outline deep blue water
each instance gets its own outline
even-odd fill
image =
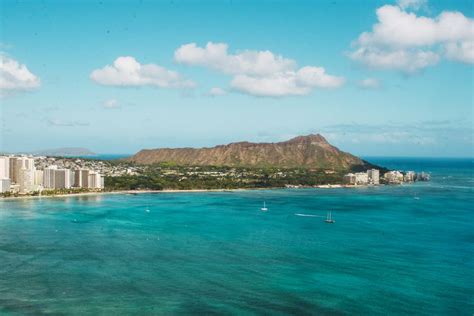
[[[350,189],[275,190],[209,193],[169,193],[32,199],[19,201],[0,201],[0,314],[73,314],[77,315],[122,314],[327,314],[366,315],[371,314],[472,315],[474,311],[474,171],[472,159],[423,159],[378,158],[373,162],[393,168],[432,172],[432,182],[408,185]],[[327,210],[331,210],[336,224],[326,224],[323,220]],[[263,213],[259,209],[265,199],[270,212]],[[316,215],[303,217],[296,214]]]
[[[129,157],[133,155],[134,154],[98,154],[96,155],[91,155],[81,156],[77,156],[77,158],[78,158],[97,159],[98,160],[115,160]]]

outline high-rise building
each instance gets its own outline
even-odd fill
[[[22,156],[20,157],[8,157],[9,159],[9,176],[11,180],[12,183],[18,183],[19,185],[20,170],[22,169],[33,170],[35,169],[34,158]]]
[[[35,170],[35,174],[34,181],[35,186],[43,186],[44,171],[42,170]]]
[[[35,187],[34,185],[35,175],[35,170],[33,169],[21,168],[18,173],[17,184],[19,185],[20,189],[20,193],[27,193],[33,191],[34,191]]]
[[[9,157],[9,177],[12,183],[16,183],[17,181],[18,172],[17,171],[17,157]]]
[[[89,170],[85,169],[76,169],[74,172],[74,185],[75,187],[84,188],[88,188],[89,172]]]
[[[379,170],[377,169],[370,169],[366,171],[369,179],[369,183],[374,184],[379,184],[380,182],[380,177]]]
[[[9,179],[10,177],[10,157],[2,156],[0,158],[0,179]]]
[[[11,184],[10,179],[6,178],[2,178],[4,179],[0,179],[0,193],[2,193],[6,192],[10,190],[10,186]]]
[[[57,166],[55,165],[51,165],[43,170],[43,184],[44,188],[53,189],[55,188],[55,170],[57,170]]]
[[[88,188],[96,189],[100,189],[104,188],[104,179],[102,175],[100,173],[91,171],[89,174],[88,181]]]
[[[57,189],[67,188],[71,188],[71,171],[68,169],[58,169],[54,170],[54,188]]]

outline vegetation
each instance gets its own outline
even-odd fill
[[[344,172],[330,171],[330,172],[320,169],[294,168],[287,169],[277,168],[247,168],[225,167],[201,166],[179,166],[168,164],[156,164],[146,168],[138,175],[127,175],[105,178],[105,186],[106,190],[130,190],[149,189],[153,190],[172,189],[182,190],[185,189],[223,189],[284,187],[287,185],[296,185],[311,186],[325,184],[341,184]]]

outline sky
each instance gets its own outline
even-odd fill
[[[474,157],[474,4],[471,0],[327,1],[134,1],[130,0],[108,1],[20,1],[0,0],[0,151],[14,152],[67,147],[84,147],[98,153],[133,153],[144,148],[213,146],[237,141],[276,142],[311,133],[320,133],[341,150],[364,156]]]

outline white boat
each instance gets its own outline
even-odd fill
[[[266,207],[266,203],[264,201],[263,206],[261,209],[261,211],[265,211],[263,212],[268,211],[268,208]]]
[[[327,216],[325,222],[328,223],[335,223],[335,220],[332,219],[332,216],[330,210],[327,214]]]

